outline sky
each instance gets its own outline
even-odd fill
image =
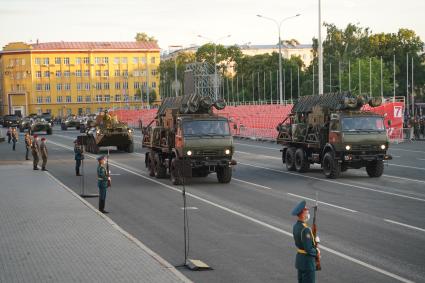
[[[8,43],[20,41],[29,42],[74,41],[133,41],[136,32],[144,32],[156,38],[161,48],[168,51],[170,45],[180,45],[186,47],[193,45],[201,45],[209,41],[197,36],[201,35],[213,41],[228,35],[232,36],[219,40],[220,44],[276,44],[278,40],[277,26],[271,21],[257,17],[257,13],[278,20],[300,13],[299,17],[285,21],[282,26],[282,39],[296,38],[300,43],[311,44],[312,38],[318,35],[318,0],[254,0],[124,0],[0,0],[0,48]],[[373,32],[397,32],[399,28],[408,28],[414,30],[425,41],[425,25],[423,19],[425,15],[425,0],[322,0],[322,18],[324,22],[333,23],[343,29],[348,23],[358,23],[363,27],[369,26]]]

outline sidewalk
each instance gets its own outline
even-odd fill
[[[33,171],[30,163],[0,162],[0,163],[0,282],[164,282],[190,282],[179,271],[124,231],[111,220],[99,212],[73,192],[68,189],[47,172]]]

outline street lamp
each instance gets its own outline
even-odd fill
[[[230,34],[219,38],[215,40],[209,38],[202,35],[198,35],[198,37],[203,38],[213,43],[214,45],[214,84],[215,100],[219,99],[218,98],[217,73],[217,52],[216,47],[218,42],[223,39],[228,38],[231,36]]]
[[[175,56],[174,60],[175,66],[175,79],[174,83],[175,91],[175,95],[177,98],[179,89],[178,85],[177,70],[177,59],[178,53],[176,53]],[[169,48],[180,48],[180,49],[184,46],[180,45],[170,45]],[[178,52],[178,50],[174,51],[177,52]]]
[[[269,20],[275,23],[278,29],[278,33],[279,41],[278,40],[279,48],[279,84],[280,88],[279,90],[280,100],[280,104],[283,104],[283,99],[282,88],[283,90],[282,83],[282,61],[281,56],[282,58],[281,47],[281,27],[282,23],[290,19],[300,16],[302,14],[297,14],[293,16],[287,17],[281,20],[280,22],[272,18],[267,17],[262,15],[257,14],[257,17],[267,19],[265,20]]]

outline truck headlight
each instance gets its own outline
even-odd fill
[[[226,149],[225,152],[226,155],[229,155],[231,153],[230,149]]]
[[[382,145],[379,147],[383,150],[387,149],[386,148],[386,145]]]
[[[346,145],[345,148],[347,151],[351,150],[351,146],[350,145]]]
[[[188,150],[186,154],[189,156],[193,155],[192,154],[192,151],[190,150]]]

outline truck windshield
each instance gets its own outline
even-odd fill
[[[347,118],[343,118],[342,125],[342,131],[385,131],[383,118],[379,117],[345,117]]]
[[[187,121],[183,122],[183,130],[184,136],[197,136],[218,135],[230,135],[229,127],[227,121],[221,120],[198,120],[196,121]]]

